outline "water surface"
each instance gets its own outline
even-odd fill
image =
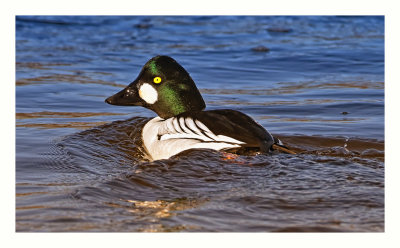
[[[206,231],[285,232],[310,231],[315,232],[384,231],[384,17],[286,16],[139,16],[17,16],[16,21],[16,230],[22,232],[53,231],[106,231],[125,232]],[[187,151],[167,160],[148,161],[142,147],[140,132],[145,122],[156,115],[145,108],[112,106],[104,103],[104,99],[124,87],[135,78],[145,62],[157,54],[170,55],[188,70],[201,92],[209,109],[231,108],[248,114],[295,151],[297,155],[280,154],[236,157],[222,152],[203,150]]]

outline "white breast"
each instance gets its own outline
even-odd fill
[[[142,131],[143,142],[146,150],[153,160],[166,159],[185,150],[196,148],[205,148],[219,150],[240,147],[244,142],[222,135],[216,135],[213,133],[202,123],[189,117],[185,118],[179,118],[173,117],[166,120],[156,116],[155,118],[146,123]]]

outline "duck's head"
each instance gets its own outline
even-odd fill
[[[156,56],[149,60],[144,66],[136,79],[124,89],[112,96],[108,97],[105,101],[110,104],[124,106],[143,106],[154,111],[162,118],[166,119],[185,112],[196,111],[202,111],[205,107],[205,103],[201,95],[194,82],[187,71],[173,59],[167,56]]]

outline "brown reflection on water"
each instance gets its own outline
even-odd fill
[[[65,83],[69,83],[74,84],[72,83],[85,84],[95,84],[108,85],[117,87],[121,87],[122,88],[127,86],[125,85],[119,84],[112,82],[102,80],[98,79],[92,79],[91,77],[83,75],[82,76],[80,72],[74,72],[77,74],[55,74],[47,76],[42,76],[31,78],[24,78],[16,80],[16,86],[32,85],[39,84],[47,84],[64,82]]]
[[[75,184],[67,183],[33,183],[35,184],[31,183],[16,183],[17,188],[19,186],[23,187],[21,186],[33,186],[31,187],[38,186],[71,186]]]
[[[42,112],[22,113],[16,113],[16,119],[21,119],[42,118],[66,118],[70,117],[73,118],[86,117],[101,116],[122,115],[126,115],[122,113],[101,112],[97,113],[93,112],[58,112],[44,111],[40,111]]]
[[[281,82],[277,85],[281,85],[280,89],[290,90],[311,89],[317,89],[315,88],[324,89],[348,88],[363,89],[384,89],[384,82],[368,82],[362,81],[340,82],[328,82],[330,83],[322,82],[317,82],[312,81],[308,82],[295,83],[291,82]]]
[[[50,67],[59,66],[69,66],[73,64],[63,63],[47,63],[29,62],[16,62],[16,69],[28,68],[31,69],[41,69],[43,70],[54,69]]]
[[[200,89],[200,92],[204,94],[217,95],[268,95],[291,94],[297,93],[300,91],[312,89],[334,89],[343,88],[366,89],[384,89],[384,82],[359,82],[355,81],[351,82],[328,82],[330,83],[322,82],[317,82],[311,81],[309,82],[302,82],[298,83],[292,82],[283,82],[277,83],[278,87],[274,88],[266,89],[260,89],[256,88],[252,89],[212,89],[206,88]]]
[[[339,122],[344,123],[350,123],[365,120],[365,118],[347,118],[349,117],[338,119],[334,119],[314,118],[284,118],[277,116],[260,116],[259,119],[267,119],[271,121],[269,122],[318,122],[335,123]]]
[[[47,123],[31,123],[33,122],[26,123],[21,120],[26,120],[46,118],[54,119],[59,118],[80,118],[102,116],[127,115],[123,113],[98,112],[62,112],[40,111],[42,112],[22,113],[16,113],[16,119],[22,121],[17,121],[16,126],[17,127],[41,128],[46,129],[69,128],[73,128],[82,130],[101,125],[108,123],[107,121],[77,121],[61,122],[53,123],[55,122]]]
[[[209,104],[222,105],[229,105],[250,106],[267,106],[294,105],[314,105],[330,103],[348,103],[353,101],[347,99],[346,100],[334,99],[306,99],[299,101],[282,101],[260,102],[251,101],[253,102],[247,102],[240,100],[236,100],[231,99],[227,100],[209,101],[208,102]],[[372,99],[367,101],[363,100],[364,103],[369,103],[367,102],[373,103],[378,101]],[[358,102],[360,101],[355,99],[354,102]]]
[[[16,197],[20,197],[24,196],[35,195],[46,194],[49,192],[30,192],[26,193],[16,193]]]
[[[40,209],[47,208],[46,206],[38,205],[34,205],[32,206],[26,206],[20,207],[16,207],[16,210],[23,210],[36,209]]]
[[[33,128],[31,127],[38,128],[50,129],[65,128],[71,128],[80,129],[82,130],[101,125],[108,123],[109,122],[103,121],[99,121],[101,122],[76,122],[56,123],[25,123],[21,124],[17,123],[15,127],[28,127]]]

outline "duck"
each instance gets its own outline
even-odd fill
[[[192,149],[209,149],[240,154],[241,151],[252,150],[265,155],[275,150],[279,150],[288,153],[294,153],[285,146],[279,139],[275,138],[262,126],[247,115],[239,111],[229,109],[205,110],[206,105],[195,83],[187,71],[173,58],[163,55],[159,55],[148,60],[139,73],[136,79],[123,89],[105,100],[107,104],[122,106],[142,106],[155,112],[158,116],[151,119],[144,126],[141,133],[144,148],[151,160],[167,159],[184,151]]]

